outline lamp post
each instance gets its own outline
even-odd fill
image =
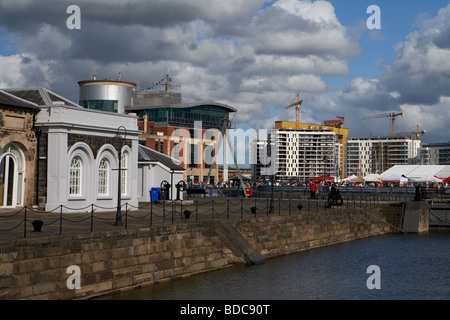
[[[274,179],[275,171],[271,172],[271,198],[270,202],[269,213],[273,213],[274,209],[273,203],[274,189]],[[268,140],[268,155],[271,159],[271,160],[270,164],[272,169],[274,169],[274,163],[272,163],[273,158],[272,157],[271,135],[271,133],[269,133]]]
[[[117,130],[116,138],[121,138],[121,142],[118,149],[118,181],[117,190],[118,188],[117,195],[117,206],[116,217],[115,226],[120,226],[122,225],[121,204],[121,175],[122,167],[121,169],[122,152],[121,148],[126,137],[126,128],[122,126],[120,126]],[[124,131],[122,138],[120,131],[122,127]]]
[[[326,192],[326,174],[327,158],[328,160],[327,155],[324,155],[323,159],[324,161],[324,196]]]

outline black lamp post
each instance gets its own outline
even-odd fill
[[[275,172],[273,171],[271,175],[271,198],[270,202],[269,213],[273,213],[274,209],[273,201],[274,191],[274,180]],[[272,169],[274,169],[272,166],[275,165],[272,161],[273,160],[272,155],[271,137],[271,133],[269,133],[268,140],[268,155],[271,159],[270,165],[271,165]]]
[[[327,159],[328,161],[327,155],[324,155],[323,159],[324,161],[324,195],[326,191],[326,175]]]
[[[115,226],[120,226],[122,225],[121,204],[121,175],[122,167],[121,169],[122,152],[121,148],[126,137],[126,128],[122,126],[120,126],[117,130],[117,132],[116,137],[122,139],[118,149],[118,181],[117,190],[118,188],[117,195],[117,206],[116,217]],[[124,131],[122,138],[120,131],[122,127]]]

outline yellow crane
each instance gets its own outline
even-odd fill
[[[390,112],[392,113],[387,113],[373,116],[363,117],[362,120],[371,119],[381,118],[390,117],[392,122],[392,136],[395,136],[395,123],[396,117],[400,116],[404,117],[404,113],[398,113]]]
[[[290,105],[284,108],[286,109],[293,108],[291,107],[296,107],[296,125],[298,126],[300,123],[300,105],[302,104],[303,100],[300,100],[299,94],[297,94],[296,102],[295,102]]]

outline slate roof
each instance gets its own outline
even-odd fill
[[[156,161],[161,163],[172,170],[184,170],[186,169],[177,164],[178,160],[172,158],[161,153],[149,148],[142,145],[137,145],[139,146],[138,151],[138,161],[141,162],[151,162]]]
[[[46,105],[53,105],[54,102],[64,102],[66,105],[79,107],[82,108],[81,106],[45,88],[15,88],[11,89],[2,89],[2,91],[6,92],[19,98],[35,104],[39,106]]]
[[[0,105],[5,105],[17,107],[22,107],[31,109],[36,110],[40,110],[40,109],[37,104],[18,97],[7,92],[2,90],[0,90]]]

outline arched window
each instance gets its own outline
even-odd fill
[[[108,195],[109,193],[109,163],[106,159],[102,159],[99,164],[98,173],[98,194],[101,195]]]
[[[79,196],[81,195],[82,187],[82,162],[80,158],[76,157],[74,158],[73,158],[70,165],[69,182],[69,194],[73,196]]]
[[[128,152],[123,152],[121,159],[121,194],[123,195],[127,195],[128,189],[128,182],[127,184],[128,178],[128,159],[129,155]]]
[[[15,143],[10,143],[0,150],[0,207],[14,207],[23,205],[24,184],[25,164],[23,153],[20,148]]]

